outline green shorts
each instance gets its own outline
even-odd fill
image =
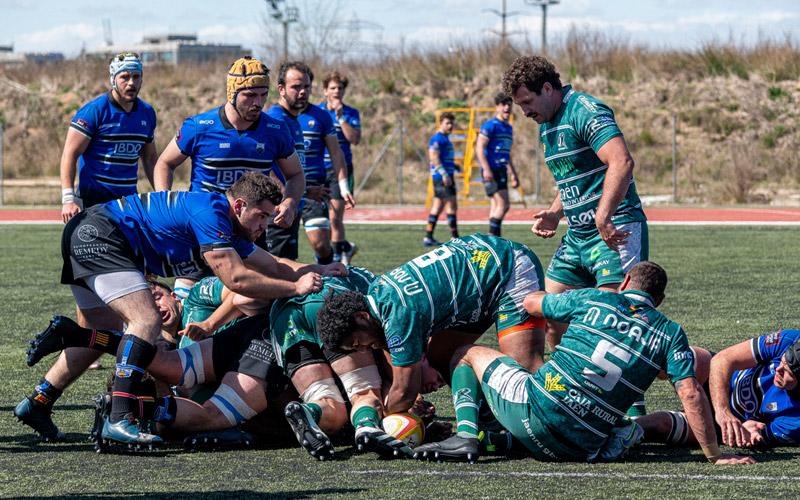
[[[626,243],[620,247],[620,251],[616,252],[610,249],[597,232],[585,236],[568,229],[550,263],[546,275],[550,279],[562,284],[583,287],[595,287],[622,282],[627,271],[637,263],[648,259],[649,251],[648,228],[646,222],[629,222],[616,226],[621,230],[625,230],[630,232]]]
[[[497,332],[499,338],[521,330],[530,329],[540,325],[528,314],[523,305],[523,301],[529,293],[544,289],[543,269],[537,256],[526,246],[513,241],[514,266],[513,271],[500,295],[494,318]]]
[[[543,461],[586,461],[586,452],[569,446],[550,429],[542,419],[547,416],[541,414],[536,403],[537,392],[533,386],[533,374],[519,365],[514,359],[505,356],[496,359],[488,366],[482,377],[481,386],[487,402],[493,413],[503,427],[507,430],[529,450],[535,459]]]

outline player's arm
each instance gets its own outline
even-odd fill
[[[143,144],[141,160],[144,172],[151,186],[155,189],[155,184],[154,171],[158,158],[155,141]]]
[[[175,138],[173,138],[158,158],[155,164],[153,175],[154,187],[155,191],[164,191],[172,189],[174,174],[174,170],[184,162],[188,156],[184,154],[180,149]]]
[[[481,169],[482,177],[485,182],[492,182],[494,178],[493,174],[488,162],[485,152],[489,141],[488,137],[482,134],[479,134],[476,142],[475,151]]]
[[[305,264],[289,259],[275,256],[257,247],[255,252],[248,257],[245,261],[245,265],[251,268],[264,273],[270,276],[280,276],[288,279],[297,280],[302,276],[309,273],[316,273],[325,276],[345,276],[348,274],[346,266],[338,262],[323,265],[319,264]]]
[[[273,222],[282,227],[287,227],[291,226],[294,220],[299,202],[303,195],[306,186],[305,179],[301,163],[299,157],[296,152],[285,158],[281,158],[277,160],[278,165],[286,181],[283,191],[283,199],[276,209],[276,216]]]
[[[361,129],[354,126],[350,124],[344,116],[337,111],[337,120],[340,125],[343,134],[346,140],[352,145],[359,145],[361,138]]]
[[[434,170],[439,173],[445,186],[450,186],[453,182],[441,162],[439,149],[431,147],[428,151],[430,164],[434,166]]]
[[[748,464],[755,463],[754,458],[747,456],[723,455],[717,443],[710,406],[702,388],[693,376],[676,381],[674,385],[678,396],[682,403],[688,423],[709,462],[722,465],[727,464]]]
[[[392,383],[386,397],[385,407],[387,413],[394,413],[408,411],[413,405],[415,400],[421,389],[422,373],[421,362],[417,362],[412,365],[403,367],[392,366]]]
[[[63,223],[67,222],[81,210],[75,201],[74,186],[77,169],[77,162],[79,157],[88,148],[91,139],[71,127],[67,131],[65,142],[60,161],[60,179],[62,191],[62,209],[61,213]]]
[[[546,294],[544,291],[537,291],[527,294],[523,302],[523,306],[530,315],[536,318],[544,318],[543,305],[543,301]]]
[[[598,158],[608,167],[603,185],[603,191],[599,201],[595,217],[596,225],[602,238],[611,249],[616,250],[627,239],[628,233],[617,229],[612,222],[611,218],[628,191],[634,166],[634,161],[622,136],[618,135],[607,141],[597,152]]]
[[[544,238],[549,238],[555,236],[558,225],[564,214],[562,202],[558,193],[554,199],[549,208],[538,212],[533,215],[534,221],[531,231],[537,236]]]
[[[346,165],[344,155],[339,144],[337,137],[333,134],[325,137],[324,142],[329,153],[342,198],[344,199],[346,208],[353,208],[355,205],[355,200],[353,196],[350,192]]]
[[[182,336],[186,336],[195,341],[198,341],[208,337],[214,332],[227,323],[243,315],[242,311],[235,305],[234,298],[238,295],[231,292],[227,287],[223,287],[221,297],[222,301],[210,316],[203,321],[197,322],[188,322],[178,334]]]
[[[512,156],[509,154],[508,166],[511,176],[511,187],[515,189],[519,187],[520,183],[519,182],[519,178],[516,169],[512,160]]]
[[[732,446],[744,446],[747,441],[747,430],[743,427],[742,423],[732,412],[729,405],[731,393],[730,382],[735,371],[755,367],[756,363],[751,348],[752,340],[747,340],[723,350],[711,358],[709,382],[709,387],[711,398],[715,413],[716,420],[721,429],[723,443]]]

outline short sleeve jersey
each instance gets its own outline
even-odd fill
[[[224,285],[220,279],[215,276],[211,276],[202,279],[192,286],[188,296],[183,300],[182,325],[184,326],[191,322],[201,322],[207,319],[222,303],[222,297]]]
[[[441,165],[446,171],[448,175],[452,176],[455,171],[455,161],[454,163],[455,153],[454,148],[447,135],[438,132],[431,137],[428,146],[429,150],[438,151]],[[431,163],[430,168],[431,175],[434,180],[442,180],[441,174],[436,171],[436,166]]]
[[[559,294],[545,295],[542,307],[545,318],[570,324],[550,360],[531,377],[533,391],[538,397],[534,400],[548,425],[591,454],[597,451],[634,401],[646,391],[661,370],[665,371],[672,383],[694,376],[694,358],[684,331],[680,325],[670,320],[655,309],[653,299],[642,291],[606,292],[594,289],[582,289]]]
[[[752,339],[751,346],[753,357],[757,364],[755,367],[737,371],[732,375],[730,406],[734,414],[741,420],[756,420],[767,424],[763,432],[765,444],[800,444],[800,399],[774,385],[775,368],[779,365],[784,354],[800,337],[800,330],[782,330]]]
[[[607,168],[596,154],[612,138],[622,135],[612,111],[607,105],[591,96],[574,91],[571,86],[567,85],[562,88],[563,95],[562,104],[552,120],[540,125],[540,137],[543,145],[546,164],[554,176],[569,228],[582,233],[592,233],[597,231],[595,224],[595,212],[601,196]],[[646,220],[632,177],[626,193],[612,217],[614,223],[620,223]]]
[[[162,191],[128,196],[102,205],[108,218],[120,228],[137,257],[143,260],[147,272],[166,277],[178,275],[187,275],[199,271],[204,265],[202,253],[213,250],[234,250],[244,259],[256,250],[253,243],[235,234],[229,213],[230,206],[224,194],[212,193]]]
[[[489,140],[484,151],[488,163],[491,169],[496,170],[503,170],[507,169],[510,159],[511,150],[513,141],[513,129],[510,123],[504,122],[496,117],[484,123],[480,129],[480,135],[485,137]]]
[[[329,114],[317,106],[309,105],[297,118],[302,130],[304,140],[305,160],[304,172],[307,184],[317,185],[325,183],[327,176],[324,159],[326,149],[324,140],[328,137],[336,137],[336,130]]]
[[[393,366],[409,366],[421,360],[429,338],[442,330],[483,322],[495,311],[504,285],[512,274],[514,263],[514,247],[511,241],[492,236],[475,234],[450,241],[432,251],[422,255],[377,278],[370,288],[367,298],[371,314],[382,324]]]
[[[284,122],[288,129],[293,142],[295,152],[298,154],[301,166],[305,171],[305,151],[303,131],[297,117],[292,115],[279,105],[274,105],[266,112],[270,117]]]
[[[78,158],[78,181],[77,194],[81,197],[98,203],[112,200],[127,195],[136,193],[138,164],[144,145],[153,142],[156,125],[156,114],[151,105],[138,98],[134,102],[131,111],[127,112],[115,102],[110,92],[97,97],[80,108],[70,122],[70,128],[76,131],[90,140],[88,147]]]
[[[346,165],[353,165],[351,144],[344,135],[341,124],[336,117],[336,112],[328,109],[325,100],[317,105],[322,109],[328,112],[334,124],[339,144],[344,156]],[[342,119],[353,128],[359,130],[361,129],[361,121],[359,111],[355,108],[343,104],[342,111]],[[325,157],[325,168],[330,171],[332,169],[332,165],[329,154],[326,148]]]
[[[225,116],[225,105],[195,116],[186,119],[176,134],[176,142],[182,154],[191,157],[192,165],[190,190],[224,192],[240,177],[247,171],[256,171],[268,175],[273,172],[283,181],[283,175],[276,161],[291,156],[294,152],[294,145],[288,128],[281,120],[277,120],[264,113],[246,130],[238,131]]]
[[[300,342],[305,341],[322,346],[318,333],[316,323],[317,314],[324,304],[326,296],[331,293],[337,294],[348,291],[357,291],[365,294],[375,277],[367,268],[349,267],[347,276],[341,277],[323,277],[323,288],[318,292],[296,297],[285,298],[274,301],[270,311],[271,333],[273,341],[277,344],[275,351],[284,356],[289,349]],[[281,366],[284,366],[283,359],[279,359]]]

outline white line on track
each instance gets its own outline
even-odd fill
[[[717,475],[695,474],[637,474],[590,472],[517,472],[511,471],[507,472],[493,471],[429,471],[363,470],[346,471],[356,475],[370,475],[379,474],[409,476],[424,476],[497,477],[564,478],[626,479],[643,480],[641,479],[697,481],[736,481],[740,482],[757,481],[797,481],[800,477],[794,476],[767,476],[745,475]]]

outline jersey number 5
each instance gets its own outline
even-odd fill
[[[619,347],[612,344],[606,340],[600,340],[591,357],[592,363],[606,372],[605,375],[601,375],[588,368],[584,368],[583,375],[586,379],[606,391],[612,390],[622,376],[622,369],[607,358],[609,354],[618,359],[626,363],[630,360],[631,354],[627,351]]]

